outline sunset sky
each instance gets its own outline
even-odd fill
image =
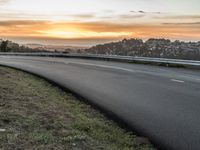
[[[102,43],[119,40],[125,38],[140,38],[145,39],[153,37],[158,38],[169,38],[173,40],[176,39],[190,41],[200,41],[200,0],[0,0],[0,39],[7,39],[22,43],[35,43],[57,45],[93,45],[98,43]]]

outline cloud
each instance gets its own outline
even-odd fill
[[[166,15],[162,16],[157,16],[154,18],[159,19],[200,19],[200,15]]]
[[[76,14],[74,15],[67,15],[69,16],[77,18],[87,19],[88,18],[95,18],[95,15],[93,14]]]
[[[124,15],[119,15],[119,18],[123,19],[127,19],[140,18],[144,17],[146,15],[140,14],[133,14],[135,15],[131,14],[122,14]]]
[[[129,12],[134,13],[147,14],[163,14],[160,12],[148,12],[140,10],[141,11],[131,11]]]
[[[147,12],[141,11],[137,11],[140,13],[145,13]]]
[[[0,25],[1,27],[5,27],[20,26],[20,25],[27,26],[42,25],[49,23],[46,21],[41,21],[35,20],[37,21],[25,20],[13,20],[15,21],[10,20],[8,21],[0,21]]]
[[[58,22],[50,21],[32,20],[34,21],[28,20],[16,20],[14,21],[0,21],[0,27],[8,29],[8,30],[13,28],[21,30],[29,29],[31,31],[30,32],[37,29],[40,30],[58,29],[62,31],[69,30],[73,29],[72,30],[76,29],[82,31],[102,32],[126,32],[130,31],[144,30],[153,29],[154,31],[160,28],[161,29],[166,28],[166,25],[175,25],[179,24],[186,25],[199,25],[200,23],[200,22],[188,23],[164,23],[160,25],[161,24],[149,24],[129,23],[124,23],[104,22],[97,22],[99,21],[93,22]]]
[[[0,5],[7,3],[9,0],[0,0]]]
[[[200,25],[200,22],[184,22],[182,23],[163,23],[163,25]]]
[[[16,19],[14,20],[20,19],[29,20],[27,19],[34,18],[46,20],[49,20],[53,18],[60,18],[62,20],[69,19],[67,18],[74,19],[89,19],[96,18],[96,14],[94,13],[89,13],[73,14],[65,13],[59,14],[51,13],[45,14],[47,13],[34,13],[36,14],[32,13],[24,12],[20,11],[16,12],[8,11],[9,10],[3,11],[1,13],[1,9],[0,12],[0,20],[4,20],[7,19],[11,20]]]
[[[46,38],[47,39],[58,39],[56,40],[62,39],[75,40],[79,39],[88,41],[92,39],[98,40],[99,39],[103,40],[126,38],[136,37],[140,38],[161,37],[181,39],[200,39],[200,31],[199,22],[189,23],[184,23],[178,27],[177,23],[150,24],[128,23],[103,22],[98,21],[94,22],[62,22],[34,20],[35,21],[27,20],[16,20],[14,21],[0,21],[0,37],[13,37],[18,38],[22,37],[24,38],[26,37],[30,39],[43,39],[44,42]]]

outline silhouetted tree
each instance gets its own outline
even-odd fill
[[[2,42],[0,46],[0,50],[3,52],[8,52],[9,50],[8,45],[8,41],[2,41]]]

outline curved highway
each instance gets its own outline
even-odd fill
[[[73,91],[80,95],[92,103],[114,114],[132,127],[133,129],[146,136],[163,149],[176,150],[200,150],[200,71],[196,70],[192,70],[144,65],[140,65],[124,63],[89,60],[83,59],[61,58],[37,57],[3,56],[0,56],[0,64],[22,69],[32,73],[37,74]]]

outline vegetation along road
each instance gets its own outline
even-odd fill
[[[132,133],[129,133],[112,121],[108,120],[105,116],[90,106],[85,104],[70,94],[54,86],[42,79],[26,73],[5,67],[0,67],[0,149],[10,150],[13,149],[54,149],[85,150],[83,149],[92,150],[137,150],[151,150],[156,149],[144,138],[138,137]]]

